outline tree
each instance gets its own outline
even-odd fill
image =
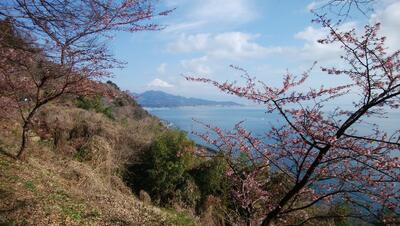
[[[355,9],[365,15],[367,15],[368,12],[373,10],[371,6],[375,1],[376,0],[317,0],[313,2],[314,3],[316,8],[311,10],[316,11],[325,11],[334,14],[340,18],[348,18],[354,10],[352,9]]]
[[[378,36],[379,24],[365,27],[363,34],[358,34],[355,29],[348,31],[341,31],[322,15],[314,21],[331,31],[327,37],[318,42],[325,44],[339,43],[345,53],[341,58],[344,63],[340,68],[330,67],[321,67],[321,71],[335,77],[343,76],[347,84],[330,88],[320,87],[304,91],[301,86],[308,80],[312,68],[297,78],[288,72],[284,77],[282,87],[272,87],[251,77],[243,68],[231,66],[242,73],[247,83],[242,86],[234,82],[219,82],[204,78],[187,77],[188,80],[211,84],[223,91],[264,105],[269,113],[275,113],[280,116],[282,125],[271,127],[265,137],[255,137],[238,124],[233,131],[225,132],[216,127],[206,126],[214,132],[214,136],[202,135],[204,139],[231,156],[246,155],[249,163],[253,165],[253,171],[247,173],[245,178],[234,163],[230,162],[230,175],[238,185],[245,184],[256,195],[247,200],[249,191],[236,189],[238,201],[264,200],[263,213],[262,217],[253,220],[263,225],[280,224],[300,224],[319,217],[348,217],[361,218],[366,221],[377,219],[386,224],[397,224],[400,211],[400,158],[396,154],[400,146],[400,130],[390,134],[378,125],[373,125],[373,129],[360,131],[356,128],[367,128],[369,117],[385,117],[388,109],[398,109],[400,105],[400,51],[386,52],[384,44],[385,38]],[[303,211],[321,203],[326,205],[342,201],[358,209],[347,215],[334,216],[307,216]],[[281,183],[281,189],[269,189],[265,185],[272,177],[259,177],[261,170],[267,167],[272,175],[278,173],[284,176],[285,183]],[[331,111],[327,110],[326,105],[343,96],[354,100],[352,110],[347,110],[340,106]],[[353,93],[358,92],[358,101]]]
[[[21,144],[17,155],[19,159],[25,149],[27,141],[27,135],[35,115],[44,105],[62,96],[69,94],[85,95],[99,90],[96,81],[111,74],[109,69],[122,66],[108,51],[106,43],[117,31],[135,32],[149,30],[158,30],[162,27],[149,21],[154,17],[167,15],[171,10],[157,12],[154,0],[68,0],[62,1],[54,0],[38,1],[16,0],[7,0],[0,3],[0,19],[2,23],[2,32],[0,38],[0,49],[1,59],[0,64],[1,106],[5,106],[9,110],[18,112],[22,121],[22,129]]]

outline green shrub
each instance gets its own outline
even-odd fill
[[[95,112],[104,114],[107,117],[111,119],[114,119],[114,117],[112,113],[112,108],[110,107],[105,106],[100,96],[97,96],[92,98],[82,97],[78,97],[76,101],[76,106],[83,109],[88,110],[94,110]]]
[[[177,190],[175,194],[175,198],[174,202],[177,203],[183,207],[194,210],[202,199],[201,192],[198,186],[193,179],[189,178],[186,178],[186,180],[184,184]]]
[[[190,172],[200,189],[202,196],[202,202],[210,195],[221,198],[223,200],[228,196],[229,192],[229,180],[226,175],[227,168],[227,164],[223,156],[217,156],[203,162]]]
[[[111,86],[117,90],[120,91],[120,89],[117,84],[116,84],[110,80],[109,80],[105,83]]]
[[[176,191],[184,188],[186,183],[190,178],[188,171],[194,164],[195,158],[191,151],[194,147],[194,143],[188,139],[186,134],[180,131],[174,130],[168,130],[156,139],[148,152],[144,152],[141,161],[142,163],[130,168],[134,174],[134,178],[130,178],[137,189],[142,189],[148,192],[154,200],[158,200],[162,206],[168,204],[172,201],[177,199]]]
[[[131,187],[133,187],[137,193],[141,190],[148,192],[154,202],[164,206],[170,206],[173,204],[177,204],[182,207],[193,210],[203,211],[202,206],[209,196],[216,197],[224,207],[228,205],[230,182],[226,175],[227,165],[223,155],[208,159],[196,156],[193,151],[196,148],[193,142],[189,140],[185,133],[177,130],[167,130],[160,135],[152,144],[150,148],[142,153],[139,163],[130,165],[125,175],[125,179]]]

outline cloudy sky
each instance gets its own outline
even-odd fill
[[[337,64],[341,52],[337,46],[329,46],[318,44],[317,40],[325,35],[326,31],[311,22],[314,17],[310,9],[317,7],[320,1],[303,0],[163,0],[159,9],[177,8],[171,15],[158,19],[157,22],[167,26],[163,31],[145,32],[129,34],[123,33],[117,35],[110,45],[113,52],[117,58],[127,63],[124,69],[114,71],[115,75],[113,79],[122,89],[137,92],[142,92],[146,90],[162,90],[174,94],[218,100],[236,100],[230,96],[224,95],[211,86],[185,81],[182,75],[191,75],[210,78],[220,81],[241,81],[240,74],[230,69],[228,65],[236,65],[246,69],[250,74],[267,83],[273,85],[279,84],[281,75],[287,70],[296,74],[308,69],[316,60],[319,66]],[[377,0],[373,7],[375,11],[369,11],[367,16],[354,12],[342,25],[343,29],[348,29],[352,27],[361,27],[367,23],[373,23],[379,20],[382,24],[382,34],[388,37],[387,45],[391,49],[400,49],[400,0]],[[320,73],[317,66],[313,73],[313,79],[308,85],[312,86],[321,83],[332,82],[328,76]]]

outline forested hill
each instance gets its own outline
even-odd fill
[[[193,106],[242,106],[239,104],[234,102],[228,101],[215,101],[207,100],[196,98],[189,98],[170,94],[160,91],[147,91],[141,94],[132,94],[141,106],[146,107],[170,107]]]

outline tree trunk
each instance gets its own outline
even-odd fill
[[[247,217],[246,215],[246,226],[251,226],[252,224],[252,217],[251,210],[247,210],[246,213]]]
[[[23,154],[26,147],[27,139],[27,135],[29,122],[27,121],[25,121],[23,127],[21,139],[21,145],[19,149],[18,153],[16,157],[18,159],[20,159],[22,155]]]
[[[276,212],[272,211],[274,212],[270,212],[270,214],[268,214],[266,218],[263,220],[261,225],[263,226],[267,226],[271,225],[273,218],[275,218],[277,214],[280,211],[274,211]]]
[[[252,224],[251,223],[251,219],[246,219],[246,226],[251,226]]]
[[[38,102],[28,115],[24,121],[22,129],[21,144],[19,151],[16,157],[18,158],[16,159],[20,159],[26,148],[27,142],[28,141],[27,137],[29,129],[30,124],[33,117],[37,110],[43,105],[49,101],[49,100],[39,103]]]

